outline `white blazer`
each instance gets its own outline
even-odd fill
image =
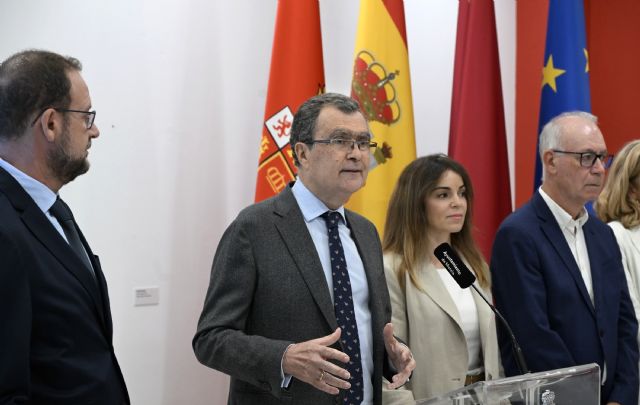
[[[626,229],[619,221],[614,221],[607,224],[612,228],[620,248],[625,273],[629,291],[637,319],[640,320],[640,225],[630,229]],[[638,335],[638,343],[640,346],[640,329]]]
[[[421,263],[418,273],[424,292],[416,288],[406,275],[406,291],[402,290],[397,279],[396,272],[401,260],[398,255],[387,253],[384,257],[385,274],[392,304],[392,320],[395,335],[405,341],[411,349],[417,364],[410,382],[396,390],[389,390],[383,383],[383,404],[414,404],[416,400],[431,398],[464,386],[468,365],[468,353],[466,339],[464,335],[458,310],[434,266],[429,263]],[[486,380],[500,378],[501,371],[494,314],[478,294],[472,289],[472,293],[477,309]],[[490,291],[482,290],[487,299],[492,300]]]

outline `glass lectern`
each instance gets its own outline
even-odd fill
[[[600,369],[596,363],[578,366],[535,373],[495,380],[479,382],[431,399],[417,401],[416,404],[423,405],[563,405],[600,405]]]

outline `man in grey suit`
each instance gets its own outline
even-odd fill
[[[300,107],[294,118],[290,141],[298,171],[298,180],[275,197],[244,209],[223,235],[214,258],[209,287],[193,344],[195,353],[200,363],[231,375],[228,404],[381,404],[382,378],[387,378],[392,389],[405,384],[415,366],[410,350],[394,338],[390,320],[391,310],[383,269],[381,247],[376,229],[367,219],[343,208],[351,195],[365,184],[369,165],[371,143],[367,122],[355,101],[340,94],[324,94],[309,99]],[[341,271],[338,262],[345,262],[348,271]]]

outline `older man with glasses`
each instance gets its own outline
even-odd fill
[[[606,404],[636,405],[638,401],[638,347],[636,339],[638,326],[628,291],[619,249],[611,229],[595,217],[588,214],[585,204],[596,199],[603,188],[606,168],[612,161],[594,115],[583,112],[568,112],[553,118],[541,131],[539,148],[543,169],[543,183],[529,202],[509,216],[501,225],[495,239],[491,263],[494,297],[498,308],[510,324],[521,345],[528,367],[535,372],[596,362],[601,370],[601,403]],[[509,338],[502,330],[499,334],[504,368],[507,375],[518,374]],[[570,398],[561,399],[556,392],[557,403],[570,402]]]
[[[381,405],[383,375],[390,381],[392,389],[404,385],[416,364],[409,349],[394,338],[390,322],[391,308],[384,275],[380,242],[373,223],[343,207],[349,197],[366,183],[371,149],[377,145],[371,141],[367,122],[355,101],[340,94],[325,94],[309,99],[300,107],[293,120],[290,141],[299,178],[277,196],[243,210],[223,235],[214,258],[209,287],[193,344],[197,358],[205,365],[230,375],[229,404],[284,404],[309,405],[352,404]]]
[[[46,51],[30,50],[15,54],[0,64],[0,404],[39,404],[46,405],[81,404],[112,405],[129,404],[128,392],[112,345],[112,325],[106,281],[99,262],[76,223],[68,206],[60,199],[59,192],[62,187],[89,169],[88,152],[92,140],[99,136],[88,88],[80,73],[81,65],[78,60]]]

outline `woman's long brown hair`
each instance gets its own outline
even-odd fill
[[[474,272],[481,287],[488,288],[490,284],[489,270],[487,264],[472,238],[473,189],[469,175],[462,165],[443,154],[435,154],[416,159],[403,170],[393,192],[387,212],[383,241],[383,252],[392,252],[400,256],[401,262],[397,272],[398,281],[404,290],[407,273],[413,285],[422,290],[417,274],[417,267],[420,261],[428,259],[432,252],[426,252],[427,240],[427,218],[425,202],[427,197],[435,188],[442,175],[449,170],[459,175],[462,179],[466,189],[467,209],[462,229],[458,232],[451,235],[451,243],[454,249],[465,258]]]

